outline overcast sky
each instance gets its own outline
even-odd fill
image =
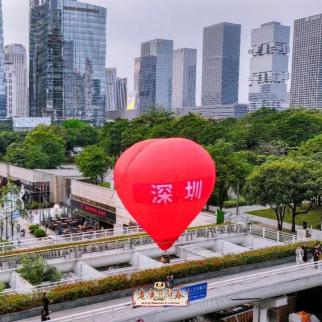
[[[132,91],[133,85],[133,62],[135,57],[139,56],[141,42],[156,38],[174,39],[174,48],[186,47],[198,49],[198,79],[197,83],[198,103],[200,99],[202,43],[202,33],[203,27],[224,21],[242,24],[240,72],[240,87],[239,102],[247,102],[248,88],[249,61],[250,31],[261,24],[270,21],[278,21],[286,25],[292,25],[295,19],[322,13],[322,0],[82,0],[86,2],[106,7],[108,11],[107,30],[107,67],[117,67],[119,76],[128,77],[129,81],[129,90]],[[28,20],[29,0],[2,0],[4,15],[4,30],[5,44],[14,42],[23,44],[28,48]]]

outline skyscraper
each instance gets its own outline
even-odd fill
[[[5,62],[5,82],[6,104],[6,118],[10,118],[13,117],[18,116],[17,109],[17,87],[16,89],[17,81],[15,67],[13,63]]]
[[[6,95],[5,90],[6,92],[5,83],[5,79],[4,58],[4,53],[3,26],[2,5],[2,0],[0,0],[0,119],[5,119],[7,115],[6,104]]]
[[[76,118],[92,120],[96,122],[104,122],[106,81],[105,69],[106,55],[106,8],[71,0],[43,0],[31,2],[30,15],[30,36],[29,40],[30,60],[30,116],[50,116],[56,119]]]
[[[27,73],[27,57],[26,50],[24,46],[20,44],[10,44],[5,47],[6,79],[6,85],[7,115],[8,117],[17,116],[28,116],[28,94],[27,92],[28,88]],[[10,101],[10,107],[8,106]]]
[[[148,56],[140,57],[140,66],[138,86],[138,109],[142,112],[147,112],[156,105],[156,79],[157,61],[157,57],[152,55]]]
[[[239,74],[240,46],[241,25],[224,22],[204,28],[203,37],[203,55],[202,78],[202,106],[215,106],[219,104],[232,104],[238,102]]]
[[[173,91],[172,89],[173,100],[172,107],[174,108],[191,107],[195,106],[196,84],[196,73],[197,51],[196,49],[182,48],[174,51],[173,56]]]
[[[160,107],[166,109],[171,109],[172,105],[172,96],[173,50],[173,41],[171,40],[156,39],[143,43],[141,46],[141,53],[139,77],[139,109],[142,111],[147,111],[154,107]]]
[[[263,23],[260,28],[252,30],[251,48],[249,52],[252,56],[250,64],[249,104],[249,111],[255,111],[263,107],[279,109],[288,107],[288,101],[287,86],[286,82],[288,78],[288,59],[290,35],[290,27],[282,25],[278,22]]]
[[[290,96],[290,106],[293,107],[318,108],[322,108],[322,14],[296,20],[294,26],[293,48],[292,63],[291,85]]]
[[[136,58],[135,57],[134,64],[134,83],[135,101],[135,109],[138,109],[139,107],[139,81],[140,63],[140,57]]]
[[[106,99],[107,107],[107,111],[113,111],[117,110],[117,72],[116,68],[107,68],[106,71],[106,82],[107,88],[106,95],[107,95]]]
[[[128,110],[127,109],[127,78],[122,78],[118,77],[116,82],[116,86],[117,92],[116,90],[117,96],[117,110],[122,111]]]
[[[127,78],[123,78],[117,77],[117,72],[116,68],[107,68],[106,71],[107,93],[107,111],[123,111],[127,109]]]

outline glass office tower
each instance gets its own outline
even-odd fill
[[[173,40],[155,39],[141,44],[141,55],[139,77],[139,109],[142,111],[147,111],[154,107],[170,110],[172,107],[172,88],[173,66]]]
[[[31,3],[30,12],[30,85],[30,116],[50,116],[54,119],[61,120],[72,118],[76,118],[93,121],[99,123],[104,121],[106,88],[105,64],[106,60],[106,8],[79,2],[75,0],[44,0]]]
[[[322,109],[322,14],[295,20],[294,27],[293,45],[292,64],[290,99],[290,107],[295,108],[302,107],[310,109],[314,109],[317,108]]]
[[[202,74],[202,106],[213,106],[227,104],[233,104],[238,102],[239,76],[240,45],[241,27],[242,25],[224,22],[204,28],[203,37],[203,51]]]

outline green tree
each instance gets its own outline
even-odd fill
[[[103,181],[106,173],[108,169],[112,167],[114,163],[114,159],[112,157],[108,157],[102,147],[95,145],[89,146],[84,149],[79,156],[76,157],[76,164],[84,176],[90,179],[91,182],[97,184]]]
[[[45,263],[44,259],[41,257],[23,257],[22,262],[22,267],[18,271],[23,277],[24,278],[32,284],[35,285],[41,284],[43,281],[43,276],[45,269],[46,264]]]
[[[23,132],[14,132],[0,131],[0,156],[1,158],[4,154],[5,155],[7,149],[11,144],[16,143],[22,142],[26,134]]]
[[[65,145],[66,143],[64,139],[60,134],[59,130],[55,127],[49,126],[51,127],[45,126],[39,126],[28,134],[24,142],[28,146],[32,145],[38,147],[48,156],[49,160],[49,167],[54,168],[61,164],[65,161]]]
[[[117,156],[122,152],[124,148],[122,144],[122,141],[123,133],[128,127],[130,123],[127,119],[118,119],[113,122],[109,122],[104,125],[101,131],[100,138],[100,145],[104,148],[105,152],[109,155]]]
[[[290,208],[292,212],[292,231],[295,231],[295,219],[298,214],[307,212],[307,210],[303,211],[299,209],[303,202],[309,200],[312,196],[311,184],[310,180],[311,176],[304,164],[294,160],[288,159],[276,160],[278,161],[267,162],[257,168],[251,173],[247,179],[247,183],[245,188],[248,199],[253,202],[264,206],[269,205],[272,210],[274,210],[277,219],[278,229],[282,230],[285,215],[287,208]]]
[[[299,146],[297,153],[298,155],[309,156],[313,156],[318,153],[322,153],[322,134],[320,134],[310,139]]]
[[[23,203],[19,197],[20,192],[20,188],[16,185],[9,181],[8,184],[0,188],[0,206],[1,210],[4,215],[5,229],[5,233],[7,240],[9,235],[8,233],[9,223],[11,227],[11,236],[13,236],[14,228],[13,211],[19,211],[23,216],[24,214]],[[1,234],[0,239],[3,239]],[[2,235],[2,230],[1,233]]]
[[[228,191],[231,187],[236,191],[237,184],[241,187],[243,187],[247,176],[251,170],[251,166],[250,165],[245,158],[245,155],[241,153],[235,152],[233,148],[233,144],[222,140],[218,140],[214,145],[208,146],[208,151],[215,162],[216,166],[216,171],[217,179],[216,186],[216,192],[218,203],[220,210],[222,210],[224,203],[228,196]]]
[[[98,131],[95,127],[83,121],[75,119],[70,119],[62,123],[63,132],[66,142],[67,150],[71,150],[75,147],[85,147],[91,145],[97,144],[99,142]]]
[[[22,258],[22,267],[17,271],[28,281],[34,285],[38,285],[45,281],[53,282],[57,282],[61,279],[61,275],[56,268],[48,266],[43,258],[39,256],[35,257],[28,257],[26,256]]]
[[[36,168],[42,169],[50,167],[49,156],[44,152],[42,150],[39,146],[29,145],[18,144],[14,143],[8,147],[4,160],[10,163],[21,167],[25,167],[31,169],[38,169]]]

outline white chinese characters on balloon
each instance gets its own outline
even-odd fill
[[[152,190],[151,192],[154,197],[153,198],[153,204],[165,204],[172,203],[173,199],[173,191],[172,193],[173,185],[171,184],[164,184],[160,185],[152,185]]]
[[[203,184],[202,180],[195,180],[191,181],[188,181],[185,190],[186,190],[186,194],[185,199],[188,200],[200,200],[202,195],[202,190]]]
[[[184,200],[188,201],[199,200],[202,198],[203,186],[203,180],[190,180],[186,182],[180,182],[176,184],[151,184],[152,203],[157,205],[160,204],[170,204],[179,200],[183,198]]]

